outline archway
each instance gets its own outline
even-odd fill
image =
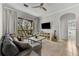
[[[74,13],[67,13],[63,15],[60,18],[60,35],[61,35],[61,39],[64,39],[67,40],[68,39],[69,30],[72,24],[73,25],[74,24],[74,20],[76,19],[76,17]],[[70,22],[72,22],[70,23]],[[70,25],[69,25],[70,24]]]
[[[77,55],[76,41],[76,15],[73,13],[67,13],[63,15],[60,17],[60,31],[61,39],[65,40],[69,40],[66,42],[68,43],[67,46],[68,51],[68,55]]]

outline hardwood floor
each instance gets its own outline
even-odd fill
[[[71,50],[72,48],[71,47],[68,48],[68,42],[66,41],[53,42],[48,40],[43,40],[43,43],[42,43],[42,50],[41,50],[41,54],[42,56],[75,56],[76,54],[73,55],[73,54]],[[31,56],[38,56],[37,54],[34,53],[34,52],[31,53]],[[78,51],[79,54],[79,47],[77,51]],[[74,51],[75,52],[75,50]],[[74,48],[74,47],[73,47]],[[70,48],[70,49],[69,49]]]
[[[44,56],[59,56],[66,55],[66,42],[52,42],[48,40],[43,40],[42,45],[41,55]],[[33,51],[32,50],[31,56],[38,56],[38,54],[37,54]]]
[[[66,50],[67,52],[67,47],[66,49],[67,45],[66,47],[66,42],[54,42],[46,40],[44,40],[43,43],[42,52],[42,56],[60,56],[67,55]]]

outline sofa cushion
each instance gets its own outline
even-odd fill
[[[28,44],[30,43],[25,42],[27,43],[25,43],[21,41],[14,41],[15,45],[16,44],[20,51],[31,48],[32,47]]]
[[[29,56],[32,51],[32,48],[28,48],[30,49],[26,49],[19,53],[17,56]]]
[[[19,53],[19,49],[17,47],[10,39],[11,38],[7,38],[3,41],[2,52],[5,56],[13,56]]]

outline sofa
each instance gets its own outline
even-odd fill
[[[4,38],[4,35],[0,41],[0,56],[26,56],[30,54],[32,50],[32,47],[25,49],[24,49],[20,51],[18,47],[17,48],[17,44],[16,46],[9,38]],[[4,39],[4,40],[3,41],[3,39]]]
[[[43,47],[38,43],[31,44],[30,42],[29,45],[30,45],[30,48],[27,48],[20,51],[19,49],[19,47],[16,46],[15,43],[12,43],[12,41],[9,40],[9,38],[7,38],[5,39],[4,44],[2,44],[3,42],[4,37],[1,38],[1,40],[0,40],[0,56],[29,56],[33,50],[36,54],[38,54],[38,56],[41,56],[41,48]],[[2,49],[2,45],[4,46],[4,45],[7,45],[4,47],[4,49]],[[4,54],[2,53],[3,50]],[[11,42],[12,44],[10,44]],[[14,44],[12,45],[12,44]],[[6,49],[5,48],[6,48]],[[5,54],[6,53],[6,54]]]

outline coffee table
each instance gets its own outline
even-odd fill
[[[27,39],[31,41],[31,45],[32,44],[36,42],[40,43],[41,44],[42,44],[42,40],[46,38],[45,37],[39,36],[37,38],[35,37],[29,37],[31,38]]]
[[[39,36],[37,38],[35,37],[30,37],[28,40],[28,41],[32,47],[32,51],[35,51],[35,53],[38,53],[36,54],[41,55],[42,42],[43,39],[45,39],[45,37]]]

